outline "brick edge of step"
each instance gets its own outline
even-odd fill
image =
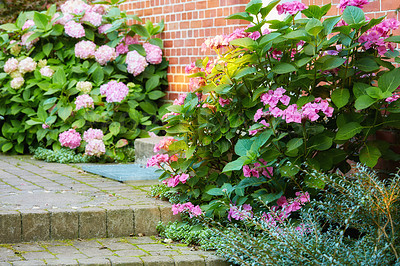
[[[157,235],[156,227],[159,221],[165,222],[179,220],[180,216],[173,216],[169,206],[133,206],[131,207],[84,208],[71,210],[53,209],[48,211],[44,210],[36,210],[0,211],[0,244],[25,242],[49,240],[80,239],[115,237],[121,237],[140,234],[145,235]]]

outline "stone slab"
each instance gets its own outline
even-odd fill
[[[79,220],[78,213],[74,210],[58,209],[54,209],[50,211],[51,229],[51,239],[74,239],[78,237],[79,233]]]
[[[21,240],[21,216],[19,212],[13,211],[6,211],[8,212],[4,212],[0,213],[0,243],[13,243],[20,242]]]
[[[160,211],[158,207],[150,207],[152,206],[141,207],[135,206],[133,210],[134,210],[134,223],[135,233],[136,235],[140,234],[147,235],[157,235],[158,233],[156,229],[156,227],[160,220],[161,220]]]
[[[33,241],[46,240],[50,239],[50,215],[48,211],[42,210],[37,210],[33,211],[27,212],[22,212],[22,241]]]
[[[107,236],[106,225],[106,210],[98,208],[89,208],[83,209],[78,210],[79,218],[79,238],[88,238],[105,237]]]
[[[105,177],[122,182],[128,181],[149,180],[158,180],[160,174],[157,174],[155,168],[147,168],[141,165],[137,164],[122,164],[102,165],[99,164],[95,165],[83,165],[82,170]]]
[[[133,210],[128,207],[119,206],[121,207],[113,207],[107,208],[107,237],[117,237],[128,236],[134,232],[134,223]]]
[[[160,142],[163,138],[164,137],[160,137],[156,136],[156,137],[143,138],[139,138],[135,140],[134,144],[135,152],[135,162],[142,165],[146,165],[148,159],[152,157],[152,156],[156,154],[154,151],[154,146]]]

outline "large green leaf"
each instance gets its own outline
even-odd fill
[[[253,22],[254,19],[255,18],[248,13],[246,12],[238,12],[240,13],[236,13],[231,15],[226,18],[229,19],[240,19],[245,20],[251,22]]]
[[[343,19],[347,24],[352,25],[357,24],[361,22],[365,21],[365,16],[364,12],[360,8],[353,6],[347,6],[343,13]]]
[[[368,95],[361,95],[361,96],[357,98],[355,102],[355,106],[357,110],[362,110],[369,107],[370,106],[376,102],[377,100],[372,98]]]
[[[360,162],[363,163],[369,167],[374,167],[377,163],[378,159],[380,158],[381,154],[380,150],[376,147],[372,145],[369,144],[367,145],[361,149],[359,157],[360,158]]]
[[[249,139],[239,139],[235,146],[235,153],[240,156],[246,156],[248,151],[250,150],[252,145],[253,141]]]
[[[58,110],[58,116],[64,121],[69,118],[72,113],[73,108],[70,106],[66,106],[68,107],[60,107]]]
[[[238,158],[238,159],[227,164],[225,166],[223,169],[223,172],[227,172],[237,170],[241,170],[244,164],[245,165],[248,161],[249,163],[249,160],[247,156],[242,156]]]
[[[332,146],[333,140],[333,139],[325,134],[320,134],[310,138],[311,145],[312,146],[308,148],[313,148],[316,150],[323,151],[328,149]]]
[[[342,58],[333,56],[326,56],[328,57],[323,63],[322,70],[328,70],[340,67],[346,60],[346,58]]]
[[[308,34],[315,36],[316,36],[323,30],[323,26],[321,21],[320,20],[315,18],[311,18],[307,23],[305,27],[305,31],[306,30]]]
[[[33,19],[36,26],[40,29],[45,29],[49,21],[49,18],[44,14],[40,14],[42,13],[35,12],[34,15]]]
[[[348,89],[337,89],[333,91],[331,95],[331,98],[334,103],[338,108],[339,109],[346,105],[348,102],[350,98],[350,93]]]
[[[7,31],[18,31],[19,29],[15,24],[11,23],[7,23],[7,24],[0,25],[0,29]]]
[[[296,67],[288,63],[280,63],[278,64],[272,68],[272,72],[276,73],[277,74],[283,74],[292,72],[297,71]]]
[[[159,82],[160,78],[158,75],[155,75],[153,76],[149,79],[147,80],[145,85],[147,93],[148,92],[149,92],[158,86],[159,86],[160,80]]]
[[[122,125],[118,122],[112,122],[109,127],[110,133],[115,136],[119,134],[121,126]]]
[[[156,91],[152,91],[148,93],[149,98],[152,100],[156,100],[161,98],[165,96],[167,94],[163,92],[158,90],[154,90]]]
[[[249,49],[254,47],[257,46],[257,42],[251,39],[252,38],[244,37],[246,38],[235,39],[230,42],[230,45],[244,47]]]
[[[260,186],[261,184],[265,183],[265,180],[255,177],[248,177],[244,179],[237,185],[237,188],[245,188],[251,186]]]
[[[400,35],[395,35],[397,36],[392,36],[388,38],[387,38],[383,41],[388,42],[400,43]]]
[[[287,146],[287,151],[289,152],[294,150],[300,147],[303,143],[303,139],[301,138],[294,138],[290,140],[289,140],[286,146]]]
[[[353,137],[357,134],[361,132],[363,128],[359,123],[355,122],[351,122],[346,124],[342,127],[340,127],[336,135],[336,139],[339,140],[347,140]]]
[[[256,15],[257,15],[261,8],[262,8],[263,2],[262,0],[251,0],[246,6],[245,11],[251,14]]]
[[[383,92],[387,91],[392,92],[396,90],[400,85],[400,68],[396,68],[384,74],[379,78],[378,83],[379,88],[381,88]]]
[[[94,71],[92,75],[93,75],[93,80],[96,84],[97,85],[101,85],[103,83],[104,77],[104,73],[103,68],[99,66],[100,67],[97,67],[95,71]]]

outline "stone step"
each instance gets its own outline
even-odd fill
[[[148,159],[152,157],[152,156],[156,154],[154,151],[154,146],[160,142],[163,138],[164,137],[153,136],[155,137],[144,138],[140,138],[136,139],[134,143],[135,153],[135,162],[142,165],[146,165]]]
[[[34,160],[29,156],[12,156],[0,155],[0,243],[14,243],[31,241],[65,239],[83,239],[109,237],[120,237],[139,234],[148,235],[157,235],[156,226],[159,221],[167,222],[179,219],[171,214],[171,207],[169,203],[154,199],[147,195],[151,185],[159,183],[155,180],[135,181],[123,183],[84,172],[80,169],[80,165],[64,165]]]
[[[220,266],[229,265],[224,260],[210,252],[201,251],[181,244],[163,244],[159,238],[146,237],[102,238],[86,240],[47,241],[10,244],[6,244],[0,245],[0,265],[61,265],[125,265],[174,266]]]

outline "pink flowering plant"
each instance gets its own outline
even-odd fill
[[[28,147],[38,145],[56,150],[63,146],[76,149],[80,152],[96,156],[105,153],[109,158],[123,159],[124,155],[118,149],[132,142],[137,136],[146,136],[148,131],[158,123],[158,110],[161,105],[160,99],[166,94],[162,91],[167,87],[166,72],[168,64],[162,53],[163,41],[155,36],[162,32],[164,27],[163,23],[153,24],[148,20],[145,25],[140,24],[141,19],[134,15],[128,15],[117,7],[122,2],[117,0],[93,3],[80,0],[68,0],[58,7],[54,5],[44,12],[21,12],[15,22],[0,25],[0,84],[2,88],[0,113],[4,118],[0,123],[1,130],[0,143],[0,151],[25,153]],[[102,138],[93,142],[82,141],[80,146],[66,145],[60,136],[72,129],[82,135],[89,129],[100,129],[103,133]],[[128,20],[133,20],[139,24],[129,25]]]
[[[231,15],[228,19],[240,19],[248,21],[250,25],[246,28],[235,30],[232,34],[206,39],[203,45],[204,51],[214,50],[218,56],[197,61],[185,68],[191,78],[189,85],[190,93],[181,97],[167,109],[171,112],[164,117],[165,125],[163,129],[181,142],[171,153],[185,153],[170,165],[177,172],[191,172],[190,190],[183,184],[176,182],[181,198],[194,204],[203,204],[202,209],[207,212],[227,212],[219,200],[225,195],[224,189],[229,190],[229,200],[236,206],[251,203],[260,198],[265,202],[274,202],[282,196],[294,194],[293,188],[303,183],[312,188],[323,188],[325,184],[321,180],[305,178],[300,171],[304,164],[321,171],[339,171],[346,173],[350,168],[349,162],[354,161],[374,167],[380,157],[399,161],[399,155],[393,152],[388,142],[374,140],[373,135],[378,130],[386,128],[399,128],[400,122],[399,80],[400,70],[395,64],[400,62],[399,52],[395,48],[400,41],[400,36],[392,36],[392,31],[400,28],[400,21],[384,17],[367,18],[362,9],[366,1],[340,1],[342,13],[338,16],[324,17],[332,6],[306,6],[300,2],[280,3],[276,0],[264,6],[261,0],[251,0],[243,12]],[[283,20],[267,20],[266,16],[275,6],[280,14],[287,15]],[[301,14],[303,18],[297,19],[297,14]]]

